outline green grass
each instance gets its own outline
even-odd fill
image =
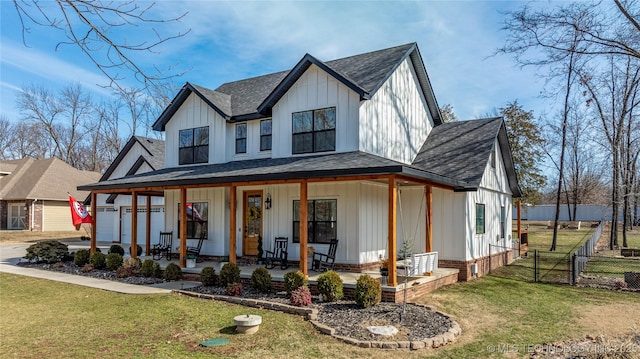
[[[49,281],[0,273],[0,352],[2,357],[39,358],[46,357],[84,358],[91,357],[129,358],[219,357],[250,358],[260,357],[279,358],[389,358],[389,351],[358,348],[317,332],[310,324],[297,316],[177,295],[126,295]],[[449,286],[419,298],[419,302],[431,305],[456,317],[463,327],[463,335],[455,344],[436,350],[401,352],[403,357],[414,358],[434,356],[445,358],[475,358],[492,356],[486,349],[489,344],[523,345],[543,343],[606,333],[607,327],[600,333],[581,327],[582,309],[591,307],[604,308],[612,303],[623,304],[633,312],[640,311],[640,298],[637,294],[529,283],[489,276],[476,281]],[[251,336],[233,335],[233,317],[240,314],[257,314],[263,316],[263,324],[257,334]],[[202,348],[197,345],[203,340],[217,337],[228,338],[231,344],[216,348]],[[502,357],[494,352],[492,357]]]

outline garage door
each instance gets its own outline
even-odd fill
[[[43,211],[43,231],[75,231],[74,225],[73,227],[70,209],[69,202],[51,201],[45,201]]]
[[[117,240],[117,236],[113,235],[116,233],[116,224],[115,220],[117,213],[112,207],[100,207],[96,209],[98,214],[96,220],[96,237],[97,241],[101,241],[110,242]]]
[[[157,238],[160,231],[164,230],[164,206],[152,206],[151,211],[151,241],[153,245],[159,239]],[[131,221],[132,207],[122,207],[121,229],[121,242],[127,250],[131,241]],[[144,246],[146,235],[146,208],[138,208],[137,239],[138,244],[144,248]]]

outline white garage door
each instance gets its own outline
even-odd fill
[[[111,242],[117,240],[117,236],[115,235],[117,228],[115,224],[115,219],[118,213],[111,207],[100,207],[96,209],[97,211],[97,215],[95,219],[96,223],[96,237],[97,241],[102,241]]]
[[[164,206],[151,206],[151,243],[157,243],[159,232],[164,230]],[[132,207],[122,207],[121,228],[121,242],[127,251],[131,240],[131,221]],[[138,208],[137,231],[137,241],[144,251],[146,234],[146,208]]]

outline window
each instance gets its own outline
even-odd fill
[[[246,122],[241,124],[236,124],[236,139],[235,150],[236,154],[245,153],[246,153],[247,137],[247,126]]]
[[[199,163],[208,163],[209,147],[209,127],[203,127],[181,130],[179,132],[179,165]]]
[[[484,234],[485,232],[485,205],[483,204],[476,204],[476,234]]]
[[[199,239],[203,234],[205,239],[207,238],[208,224],[208,202],[193,202],[191,203],[187,203],[186,209],[187,219],[187,238],[192,239]],[[178,207],[178,238],[180,231],[180,213],[181,207],[179,202]]]
[[[491,168],[494,169],[496,168],[496,154],[495,141],[492,147],[490,156],[490,160]]]
[[[260,151],[267,151],[272,149],[272,120],[270,119],[268,120],[262,120],[260,123]]]
[[[293,133],[292,138],[292,153],[295,154],[319,152],[331,151],[335,151],[336,107],[293,113],[292,116]]]
[[[307,200],[308,208],[308,243],[329,243],[337,237],[337,199],[328,199],[326,200]],[[300,243],[300,200],[293,200],[293,243]]]
[[[504,206],[501,206],[500,228],[501,233],[500,234],[500,238],[504,239],[505,238],[506,228],[506,211]]]

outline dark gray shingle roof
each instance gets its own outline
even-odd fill
[[[413,166],[423,169],[427,169],[435,174],[446,175],[466,183],[469,189],[478,189],[490,156],[494,141],[498,138],[509,181],[510,189],[515,197],[520,197],[520,191],[516,178],[507,138],[505,126],[501,117],[485,119],[445,123],[434,128],[430,133],[414,161]]]

